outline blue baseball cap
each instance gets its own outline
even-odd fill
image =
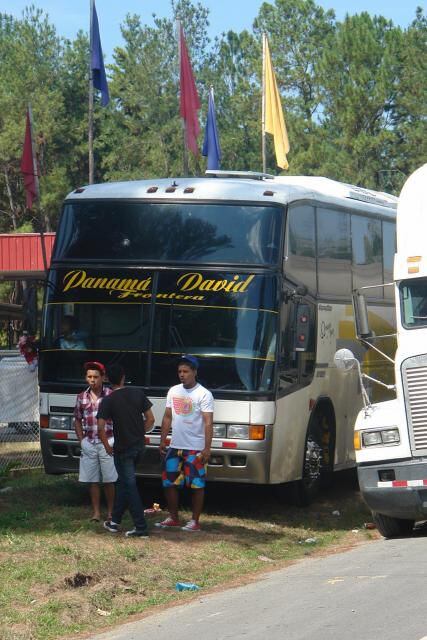
[[[191,355],[184,354],[180,357],[179,361],[179,365],[181,363],[185,363],[189,364],[192,368],[197,369],[199,368],[199,362],[197,358],[195,356]]]

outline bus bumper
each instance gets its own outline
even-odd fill
[[[270,454],[270,433],[267,440],[258,441],[231,442],[232,448],[225,448],[221,442],[213,441],[211,457],[208,466],[208,477],[209,481],[263,484],[267,484],[269,480]],[[73,431],[57,431],[49,429],[40,429],[40,441],[44,467],[47,474],[77,473],[79,469],[80,444]],[[137,475],[150,478],[161,478],[161,464],[158,445],[161,438],[151,438],[147,436],[146,441],[159,440],[146,445],[145,451],[137,467]]]
[[[80,450],[80,444],[74,432],[75,431],[58,431],[50,429],[40,428],[40,443],[44,468],[46,473],[51,474],[57,474],[78,472],[79,468]]]
[[[427,518],[427,459],[420,459],[381,464],[369,464],[358,466],[358,477],[360,489],[365,502],[371,510],[394,518],[417,520],[423,520]]]
[[[269,473],[269,463],[270,457],[265,449],[265,441],[264,444],[264,450],[256,450],[238,449],[226,450],[217,448],[213,445],[207,471],[207,475],[208,481],[264,484],[268,483]],[[161,465],[158,446],[147,446],[139,470],[139,474],[145,477],[159,477],[161,470]]]

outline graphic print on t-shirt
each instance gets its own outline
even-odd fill
[[[192,414],[194,409],[192,399],[189,397],[183,397],[175,396],[172,398],[173,406],[174,410],[177,415],[187,415],[187,416]]]

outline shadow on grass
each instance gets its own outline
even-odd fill
[[[363,522],[371,518],[358,492],[354,473],[337,473],[330,489],[311,506],[303,509],[290,506],[278,501],[271,487],[211,484],[207,487],[203,527],[207,534],[238,537],[242,541],[261,535],[272,540],[284,534],[279,531],[275,532],[274,528],[314,529],[319,531],[346,530],[362,526]],[[47,476],[41,472],[11,479],[5,483],[12,487],[11,491],[0,494],[0,508],[2,512],[0,532],[13,531],[17,533],[70,533],[82,530],[104,531],[90,523],[90,501],[87,487],[78,482],[76,475],[60,476]],[[140,482],[141,493],[145,507],[151,507],[154,502],[165,504],[160,481],[150,481]],[[191,502],[189,492],[184,491],[182,495],[182,508],[187,513]],[[333,516],[334,511],[339,511],[340,516]],[[184,539],[188,541],[188,534],[183,533]],[[150,518],[149,523],[153,524],[154,520]]]

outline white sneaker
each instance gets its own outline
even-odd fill
[[[197,522],[193,519],[191,519],[186,525],[181,528],[183,531],[192,532],[197,532],[201,530],[201,528],[198,522]]]

